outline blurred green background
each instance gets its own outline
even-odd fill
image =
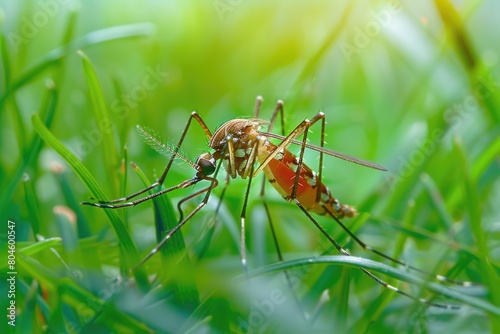
[[[0,6],[1,37],[0,132],[2,272],[2,310],[8,306],[7,253],[8,220],[15,222],[17,283],[16,292],[17,319],[15,329],[3,319],[1,327],[18,333],[142,332],[371,332],[498,332],[500,328],[499,248],[500,142],[500,82],[498,24],[498,1],[253,1],[235,0],[187,1],[1,1]],[[127,272],[156,245],[156,229],[173,228],[178,220],[177,202],[205,185],[178,190],[156,202],[114,211],[82,206],[78,202],[101,196],[111,200],[144,188],[144,182],[129,164],[135,162],[149,181],[160,176],[168,160],[145,145],[134,125],[146,125],[175,146],[193,109],[201,115],[212,131],[229,119],[252,116],[257,95],[264,96],[261,117],[268,120],[279,98],[285,102],[285,132],[322,110],[327,116],[326,147],[384,165],[390,170],[384,173],[325,156],[323,179],[336,198],[366,214],[344,222],[368,245],[422,269],[457,280],[479,282],[482,286],[469,288],[439,284],[435,289],[404,282],[419,275],[400,266],[397,274],[377,275],[416,297],[429,298],[440,304],[461,305],[460,310],[445,310],[429,306],[385,290],[348,262],[330,257],[328,264],[317,264],[317,255],[338,254],[298,208],[284,200],[268,185],[265,196],[288,271],[265,266],[279,262],[260,194],[261,176],[254,180],[247,215],[246,239],[249,271],[263,270],[245,280],[240,258],[240,215],[247,182],[232,179],[221,202],[225,177],[223,172],[208,204],[163,249],[130,277]],[[354,255],[389,264],[358,246],[329,217],[315,217],[331,234]],[[208,139],[196,124],[192,126],[180,151],[192,160],[208,149]],[[183,162],[174,164],[164,185],[172,186],[195,175],[192,167]],[[318,153],[306,151],[306,162],[318,171]],[[310,143],[319,145],[319,125],[309,135]],[[184,206],[187,213],[202,200],[197,197]],[[311,261],[296,268],[294,260],[306,258]]]

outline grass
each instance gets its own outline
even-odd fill
[[[26,1],[1,1],[0,45],[2,77],[0,84],[1,151],[0,158],[0,215],[4,221],[2,232],[2,308],[15,300],[17,309],[15,332],[116,332],[125,333],[166,332],[403,332],[487,333],[500,331],[499,244],[499,208],[500,111],[498,52],[494,27],[496,2],[454,2],[439,0],[413,4],[403,1],[395,8],[386,1],[288,2],[173,2],[159,3],[131,1],[73,5],[54,2],[52,7]],[[192,110],[198,111],[212,131],[229,119],[252,115],[256,95],[264,96],[261,118],[269,118],[277,99],[285,100],[285,131],[322,110],[327,116],[326,147],[385,165],[390,171],[383,173],[325,156],[323,178],[336,198],[359,209],[361,216],[343,222],[368,245],[423,270],[458,280],[478,282],[479,286],[463,287],[438,283],[361,249],[328,217],[314,217],[353,257],[340,256],[295,205],[286,202],[267,184],[265,197],[269,218],[259,193],[261,176],[253,180],[247,212],[246,239],[249,273],[245,276],[240,259],[240,217],[247,181],[232,179],[226,188],[222,169],[209,202],[160,251],[136,271],[131,270],[179,220],[178,201],[207,185],[178,190],[136,207],[109,211],[80,205],[81,201],[113,199],[135,192],[161,175],[168,159],[146,145],[135,128],[136,123],[152,129],[175,146]],[[420,303],[382,288],[358,269],[363,268],[416,297],[461,307],[457,310],[445,310]],[[191,160],[208,149],[206,135],[193,123],[180,152]],[[8,270],[8,221],[15,222],[16,273],[15,299],[9,297]],[[194,176],[193,167],[182,161],[173,165],[164,187],[172,186]],[[279,263],[268,221],[272,222],[285,261]],[[318,154],[306,151],[305,160],[317,171]],[[200,197],[182,204],[185,215],[200,203]],[[312,144],[319,144],[319,126],[307,136]],[[5,320],[0,332],[15,331]]]

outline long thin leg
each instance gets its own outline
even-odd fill
[[[310,214],[301,204],[296,197],[298,186],[298,181],[303,162],[303,158],[306,145],[308,131],[310,126],[319,119],[323,119],[322,123],[323,123],[321,139],[321,148],[324,144],[324,113],[318,113],[310,123],[308,120],[302,122],[304,128],[303,133],[301,149],[299,156],[298,164],[293,187],[291,193],[290,199],[294,201],[295,203],[337,250],[340,253],[347,256],[351,256],[349,252],[348,252],[339,244],[329,234]],[[389,284],[366,269],[360,268],[365,274],[374,280],[379,284],[402,295],[414,300],[433,306],[448,309],[455,309],[460,308],[459,306],[434,303],[426,299],[419,298],[411,295]],[[396,263],[403,264],[402,262],[394,259],[366,245],[351,232],[347,229],[333,213],[328,210],[326,206],[323,206],[330,215],[355,241],[365,249],[369,250],[387,259],[395,261]],[[322,168],[322,164],[320,166],[320,171]],[[320,156],[323,154],[320,151]]]
[[[439,281],[461,286],[472,286],[477,284],[473,282],[466,282],[456,281],[440,275],[435,275],[396,259],[377,250],[369,246],[357,237],[336,217],[334,213],[330,211],[326,208],[325,210],[350,237],[364,250],[372,252],[394,263],[398,264],[416,272],[418,272],[435,279]],[[286,139],[289,139],[288,143],[294,142],[296,138],[300,136],[303,133],[306,138],[307,136],[307,132],[310,127],[320,120],[322,121],[322,128],[320,148],[324,148],[324,130],[326,121],[324,113],[320,112],[313,117],[310,121],[305,120],[298,125]],[[309,147],[304,136],[300,142],[301,146],[301,150],[299,160],[300,161],[299,166],[303,163],[302,159],[304,149]],[[323,152],[319,150],[320,156],[320,164],[318,178],[322,177]],[[294,183],[294,189],[296,194],[296,188],[298,184],[297,176]],[[318,186],[317,199],[318,201],[320,195]],[[300,168],[297,168],[297,174],[295,175],[298,176]],[[295,138],[290,136],[295,133]],[[282,145],[279,145],[277,151]],[[259,168],[264,164],[263,162]]]
[[[256,102],[254,110],[253,118],[258,118],[261,106],[263,100],[261,96],[257,96],[256,101]]]
[[[421,298],[416,297],[389,284],[372,273],[364,268],[360,268],[365,274],[384,287],[389,289],[397,293],[413,300],[421,302],[428,305],[445,309],[460,309],[460,306],[456,305],[444,304],[435,303],[429,300]],[[294,199],[294,202],[309,219],[318,229],[342,255],[350,256],[352,255],[336,242],[329,234],[310,214],[302,205],[297,199]]]
[[[248,268],[247,263],[246,252],[245,233],[246,213],[248,202],[249,195],[251,187],[252,177],[256,156],[255,152],[257,151],[258,143],[256,141],[252,149],[251,157],[248,161],[247,166],[249,166],[249,176],[242,209],[240,217],[241,229],[241,243],[240,247],[241,255],[241,259],[245,274],[248,274]]]
[[[209,227],[207,239],[205,239],[204,245],[197,254],[197,258],[201,259],[208,248],[210,242],[213,235],[221,207],[224,200],[225,194],[230,182],[230,176],[227,172],[226,175],[224,185],[220,194],[218,197],[218,202],[215,209],[213,216],[213,222]],[[220,162],[214,175],[214,179],[218,174],[219,170],[222,164]]]
[[[274,110],[271,117],[268,128],[267,127],[267,132],[272,132],[274,125],[276,119],[278,115],[280,115],[281,123],[281,130],[283,137],[285,133],[284,120],[284,118],[283,101],[279,100],[277,102]],[[260,107],[262,100],[262,99],[259,95],[257,98],[256,108],[254,114],[254,118],[258,118]],[[260,195],[263,199],[264,202],[264,198],[266,178],[264,174],[262,177],[262,181]]]
[[[414,271],[425,275],[435,279],[439,281],[461,286],[472,286],[477,285],[477,283],[471,282],[466,282],[458,281],[448,278],[444,276],[432,274],[428,272],[418,268],[410,265],[400,260],[396,259],[377,250],[368,245],[358,238],[355,234],[350,231],[348,227],[343,224],[341,220],[336,217],[328,208],[325,208],[326,211],[347,234],[365,251],[369,251],[376,254],[381,257]]]
[[[271,215],[269,207],[265,198],[265,190],[266,178],[263,174],[261,186],[260,195],[266,214],[267,218],[270,228],[273,241],[277,254],[279,262],[283,262],[284,258],[281,251]],[[285,135],[284,116],[284,112],[283,101],[278,100],[275,107],[270,120],[267,132],[272,132],[276,119],[279,114],[281,121],[281,132],[283,136]],[[297,296],[288,270],[284,271],[286,281],[288,285],[294,300],[296,308],[301,316],[306,320],[306,316],[301,304]],[[256,104],[260,109],[261,98],[258,97],[258,103]],[[256,107],[256,112],[253,116],[258,119],[258,110]]]
[[[272,221],[269,208],[265,199],[265,190],[266,178],[263,174],[262,179],[260,194],[266,213],[270,227],[273,240],[277,253],[279,262],[283,262],[284,261],[279,245],[275,231]],[[284,124],[284,114],[283,101],[278,100],[275,107],[270,120],[267,132],[271,132],[274,126],[277,117],[280,115],[281,121],[281,131],[284,136],[285,131]],[[260,108],[260,104],[262,101],[262,97],[257,97],[256,111],[253,116],[258,119],[258,113]],[[292,286],[289,276],[287,271],[284,271],[290,286]]]
[[[198,191],[185,197],[182,199],[177,203],[177,207],[179,212],[179,221],[182,221],[184,213],[183,214],[182,207],[183,203],[203,193],[208,190],[209,190],[208,195],[210,195],[210,191],[218,185],[217,181],[215,181],[215,185],[213,185],[214,181],[217,177],[218,172],[219,172],[222,161],[217,165],[217,168],[215,174],[211,177],[204,176],[204,180],[209,180],[213,183],[208,187],[204,189]]]
[[[173,153],[165,169],[159,179],[155,182],[149,186],[139,191],[125,197],[108,201],[103,201],[101,200],[96,203],[90,202],[85,201],[80,204],[85,205],[89,205],[104,208],[114,208],[126,206],[132,206],[131,203],[137,203],[135,205],[143,201],[135,202],[130,202],[128,205],[118,206],[111,206],[108,204],[124,202],[128,201],[154,188],[162,185],[174,161],[190,127],[192,120],[195,119],[209,138],[211,138],[212,135],[208,127],[201,117],[196,112],[192,112],[181,135],[180,139],[172,153]],[[149,195],[146,199],[144,200],[150,199]]]
[[[106,209],[116,209],[126,207],[132,207],[156,197],[175,190],[177,189],[184,188],[191,186],[199,182],[204,179],[193,178],[184,181],[178,185],[167,188],[147,196],[141,198],[134,201],[116,204],[106,204],[111,202],[104,203],[84,202],[86,201],[80,203],[83,205],[93,206]]]
[[[178,225],[168,232],[162,240],[150,252],[131,270],[135,271],[160,250],[163,245],[184,225],[199,211],[206,205],[210,196],[211,192],[218,184],[218,181],[214,178],[209,177],[205,178],[212,183],[207,187],[202,189],[182,200],[183,202],[201,194],[206,193],[204,198],[200,204],[183,219],[179,223]]]

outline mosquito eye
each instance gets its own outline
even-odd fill
[[[200,168],[203,175],[210,175],[214,173],[216,168],[214,159],[199,158],[197,162],[197,163]]]

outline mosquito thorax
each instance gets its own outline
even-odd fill
[[[249,176],[251,170],[250,157],[255,163],[255,153],[252,157],[252,150],[258,150],[259,135],[259,131],[262,125],[268,122],[256,119],[234,119],[225,123],[216,130],[208,145],[214,150],[214,158],[217,160],[222,159],[225,170],[234,178],[238,175],[243,179]]]
[[[214,157],[209,153],[205,153],[201,155],[197,159],[196,163],[198,174],[202,173],[201,174],[196,176],[206,176],[210,175],[214,173],[216,169],[216,165]]]

